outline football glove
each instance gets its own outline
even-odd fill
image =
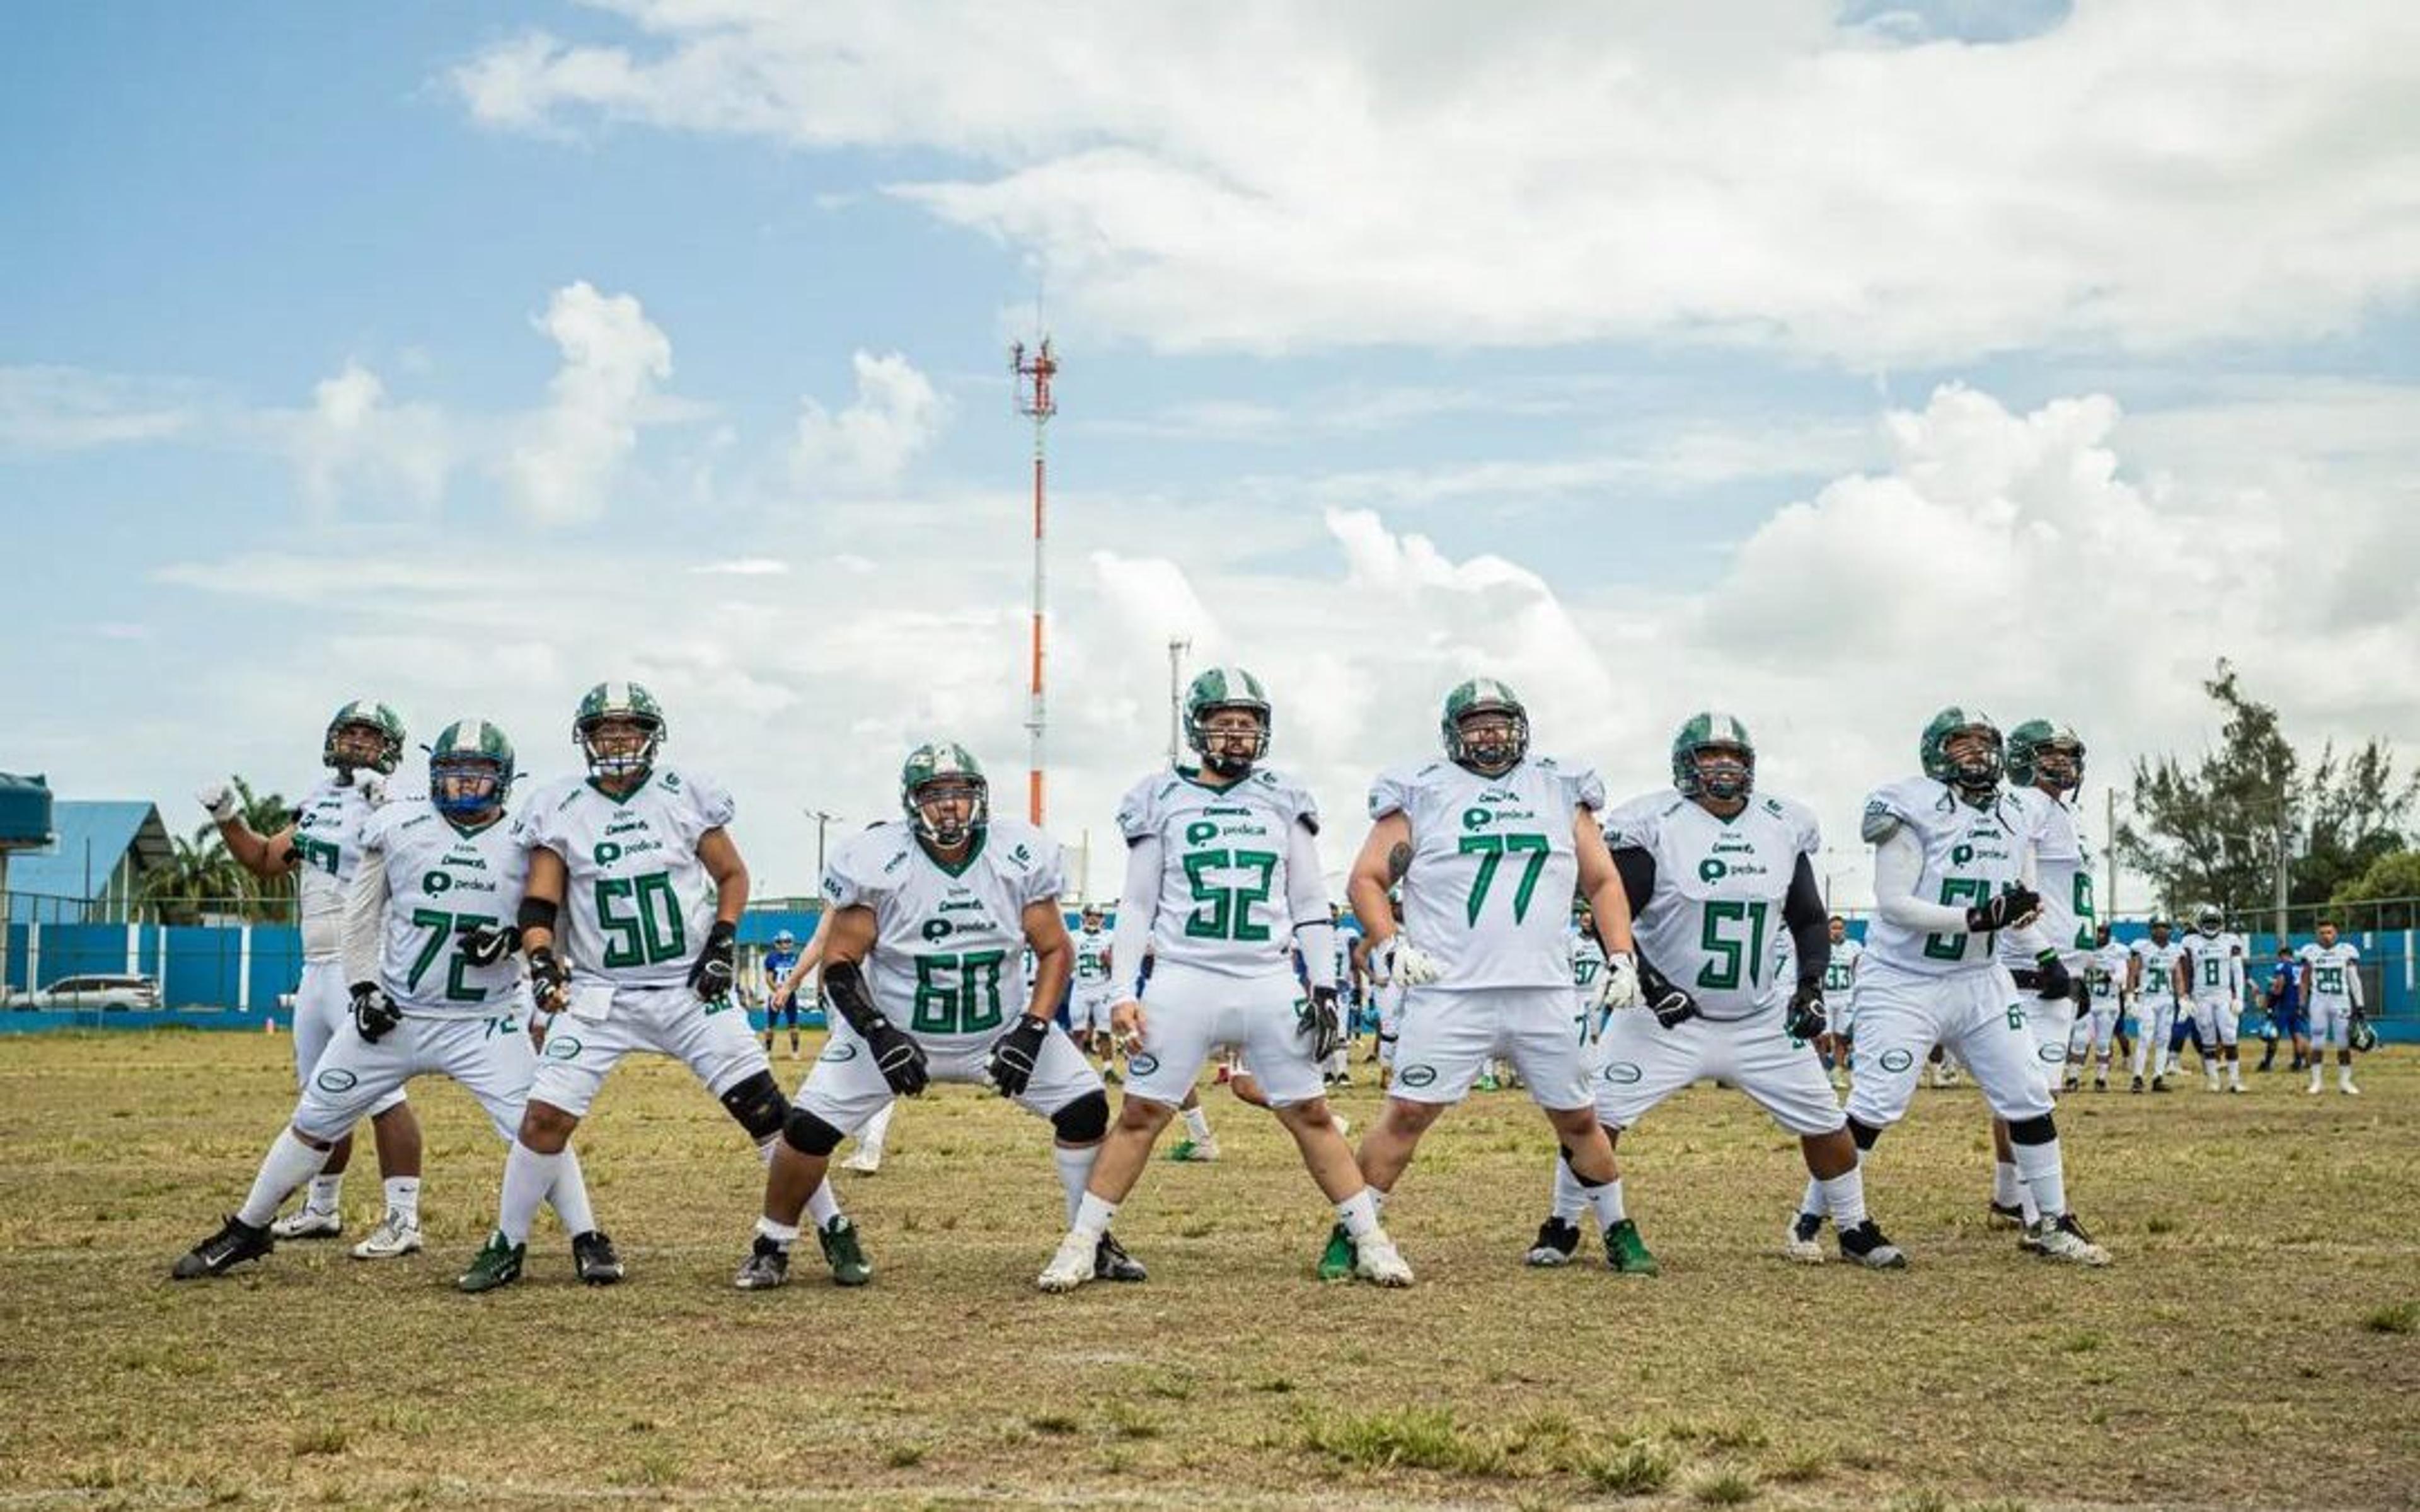
[[[1433,983],[1442,977],[1445,969],[1443,963],[1413,943],[1407,937],[1398,934],[1393,963],[1393,980],[1399,985],[1413,987]]]
[[[1650,964],[1640,962],[1637,966],[1637,988],[1640,1002],[1652,1012],[1661,1027],[1671,1029],[1697,1016],[1699,1010],[1695,1000],[1683,990],[1672,983]]]
[[[568,995],[569,971],[551,946],[540,946],[529,951],[528,967],[536,1009],[551,1016],[566,1005]]]
[[[2072,997],[2075,984],[2071,975],[2055,949],[2045,949],[2037,959],[2037,977],[2036,991],[2039,998],[2045,1001],[2055,1001]]]
[[[350,989],[351,1013],[357,1030],[365,1041],[375,1042],[396,1027],[402,1016],[400,1011],[375,982],[365,981],[352,984]]]
[[[990,1085],[1003,1096],[1013,1098],[1024,1094],[1046,1044],[1050,1026],[1048,1021],[1027,1014],[991,1045],[985,1072]]]
[[[736,926],[719,918],[712,926],[705,943],[688,976],[688,985],[702,1001],[719,1004],[728,997],[736,980],[735,952]]]
[[[1631,954],[1621,952],[1608,952],[1604,969],[1600,972],[1597,993],[1597,1006],[1607,1011],[1637,1007],[1640,1000],[1640,980],[1636,961]]]
[[[860,1031],[866,1041],[868,1053],[889,1088],[896,1096],[916,1096],[925,1089],[929,1082],[926,1055],[920,1044],[883,1017],[876,1016]]]
[[[473,920],[458,924],[458,949],[463,957],[474,966],[492,966],[506,958],[519,944],[519,930],[513,926]]]
[[[241,799],[230,782],[220,781],[207,784],[196,791],[196,797],[214,822],[225,823],[240,817],[242,812]]]
[[[1320,986],[1311,988],[1310,996],[1298,1006],[1298,1032],[1311,1039],[1310,1054],[1314,1060],[1325,1060],[1344,1045],[1344,1029],[1338,992],[1334,987]]]
[[[1788,1002],[1784,1022],[1785,1032],[1796,1041],[1812,1043],[1828,1030],[1828,1016],[1820,980],[1799,982]]]
[[[2006,890],[1975,906],[1970,906],[1965,913],[1967,933],[1983,933],[2025,925],[2039,913],[2041,902],[2039,894],[2021,884],[2013,884]]]

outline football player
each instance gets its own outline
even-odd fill
[[[1854,1005],[1856,966],[1864,952],[1864,945],[1849,936],[1845,918],[1834,914],[1827,921],[1827,942],[1830,949],[1823,979],[1823,988],[1828,1021],[1825,1040],[1822,1045],[1830,1062],[1831,1081],[1836,1088],[1844,1088],[1854,1047]]]
[[[2223,1061],[2228,1093],[2243,1093],[2239,1041],[2240,1017],[2244,987],[2245,955],[2242,937],[2226,929],[2224,914],[2214,905],[2206,904],[2196,912],[2195,926],[2183,942],[2183,966],[2195,1033],[2198,1039],[2208,1090],[2220,1090]]]
[[[2107,1091],[2114,1042],[2127,1009],[2128,964],[2132,957],[2126,947],[2114,942],[2109,925],[2103,921],[2094,928],[2094,948],[2085,960],[2085,980],[2088,996],[2088,1009],[2079,1016],[2069,1044],[2066,1088],[2078,1089],[2086,1061],[2092,1065],[2094,1091]]]
[[[703,773],[659,760],[669,725],[653,695],[635,682],[594,686],[578,704],[572,733],[587,766],[586,778],[562,778],[540,788],[516,821],[517,839],[529,856],[527,883],[517,918],[535,996],[533,1023],[544,1037],[541,1057],[504,1172],[497,1228],[457,1283],[466,1292],[486,1292],[519,1279],[535,1207],[558,1178],[567,1143],[613,1069],[631,1051],[654,1051],[683,1062],[761,1148],[776,1136],[788,1112],[762,1046],[734,1000],[736,928],[749,895],[749,872],[728,828],[736,809],[725,789]]]
[[[1743,1091],[1799,1140],[1819,1205],[1799,1215],[1786,1237],[1785,1251],[1792,1259],[1820,1263],[1825,1257],[1817,1240],[1823,1213],[1833,1218],[1844,1259],[1877,1269],[1902,1268],[1906,1262],[1866,1212],[1858,1152],[1812,1043],[1826,1028],[1822,981],[1829,960],[1827,917],[1810,859],[1822,847],[1813,813],[1782,797],[1754,794],[1756,749],[1745,724],[1728,714],[1705,712],[1687,718],[1671,742],[1672,792],[1652,792],[1617,808],[1606,824],[1605,840],[1631,906],[1642,980],[1670,979],[1661,995],[1650,990],[1643,1008],[1607,1015],[1597,1048],[1596,1113],[1612,1143],[1665,1099],[1702,1077]],[[1552,1211],[1528,1256],[1529,1265],[1561,1266],[1576,1250],[1586,1196],[1568,1166],[1558,1164]],[[1794,982],[1787,986],[1776,970],[1773,941],[1786,932],[1793,939]],[[1581,1038],[1591,1028],[1583,1007]]]
[[[2351,1030],[2363,1008],[2358,949],[2349,941],[2340,940],[2336,923],[2324,918],[2317,925],[2317,939],[2300,949],[2303,1001],[2307,1005],[2310,1040],[2308,1094],[2320,1094],[2327,1049],[2336,1052],[2338,1088],[2347,1096],[2360,1093],[2352,1075]]]
[[[1116,1046],[1109,1015],[1115,997],[1112,978],[1114,952],[1111,938],[1106,928],[1104,909],[1097,903],[1087,903],[1080,912],[1078,932],[1073,936],[1075,977],[1070,1011],[1070,1032],[1080,1048],[1100,1060],[1105,1083],[1114,1085],[1118,1080],[1115,1069]]]
[[[308,1093],[318,1060],[339,1033],[350,1032],[349,993],[341,957],[345,896],[357,869],[361,830],[384,799],[386,780],[402,762],[405,726],[391,706],[358,698],[338,709],[324,732],[321,763],[334,773],[306,792],[291,824],[267,838],[253,832],[244,817],[241,797],[230,782],[210,783],[197,793],[235,861],[264,881],[295,872],[303,964],[295,996],[292,1035],[299,1088]],[[422,1142],[420,1127],[399,1084],[368,1108],[384,1186],[381,1222],[352,1251],[358,1258],[394,1257],[418,1249]],[[271,1227],[275,1239],[332,1238],[342,1232],[341,1184],[352,1149],[352,1129],[340,1130],[317,1175],[309,1179],[302,1206]]]
[[[2024,1232],[2024,1247],[2048,1258],[2098,1267],[2110,1259],[2067,1208],[2062,1156],[2050,1097],[2023,1010],[1998,957],[1998,935],[2013,933],[2037,974],[2035,995],[2052,1000],[2068,998],[2071,985],[2059,951],[2031,927],[2041,899],[2024,881],[2038,824],[2003,788],[2003,739],[1997,727],[1982,713],[1950,706],[1930,720],[1918,743],[1922,775],[1883,786],[1867,800],[1860,833],[1875,849],[1876,916],[1859,968],[1858,1051],[1848,1108],[1853,1137],[1864,1150],[1904,1114],[1928,1047],[1939,1043],[1954,1052],[1978,1082],[1994,1117],[2006,1120],[2019,1176],[2040,1216]]]
[[[786,1023],[791,1059],[797,1060],[801,1053],[796,994],[783,989],[798,964],[800,953],[795,934],[785,928],[776,933],[761,963],[761,975],[768,1012],[762,1044],[769,1057],[773,1047],[777,1027]]]
[[[2138,1032],[2133,1057],[2131,1092],[2141,1093],[2146,1089],[2146,1062],[2149,1062],[2151,1091],[2166,1092],[2166,1076],[2174,1068],[2172,1042],[2181,995],[2183,947],[2171,938],[2173,928],[2166,919],[2154,918],[2148,924],[2149,935],[2130,946],[2128,988],[2136,1004]]]
[[[1594,772],[1530,754],[1528,716],[1512,687],[1493,678],[1461,683],[1446,698],[1439,725],[1445,758],[1384,772],[1370,790],[1371,830],[1353,866],[1347,892],[1373,949],[1395,942],[1391,975],[1406,988],[1388,1099],[1359,1149],[1361,1171],[1382,1203],[1399,1181],[1426,1130],[1466,1095],[1487,1057],[1506,1057],[1550,1123],[1604,1232],[1608,1263],[1619,1272],[1653,1274],[1654,1263],[1626,1214],[1615,1155],[1595,1113],[1586,1015],[1575,1025],[1568,921],[1575,888],[1588,897],[1607,958],[1600,1006],[1629,1007],[1638,1000],[1643,977],[1634,961],[1629,907],[1597,821],[1605,792]],[[1402,938],[1387,894],[1399,882],[1403,889]],[[1669,983],[1652,980],[1656,1001],[1668,996]]]
[[[741,1290],[785,1285],[801,1208],[820,1186],[831,1150],[895,1096],[916,1096],[934,1081],[986,1085],[1051,1123],[1068,1219],[1073,1221],[1109,1121],[1102,1079],[1048,1014],[1070,980],[1072,949],[1059,902],[1064,870],[1058,842],[1030,825],[989,815],[987,781],[972,753],[946,740],[918,747],[905,761],[899,786],[903,816],[853,836],[833,855],[823,881],[830,918],[823,983],[839,1021],[798,1095],[773,1158],[751,1254],[734,1278]],[[1097,1275],[1120,1281],[1143,1280],[1143,1270],[1104,1229],[1091,1257]],[[1030,991],[1015,956],[1023,948],[1033,952],[1035,980]]]
[[[536,1050],[523,1027],[530,1005],[520,969],[510,959],[527,858],[504,822],[514,772],[513,748],[502,731],[481,719],[463,719],[446,727],[430,748],[430,793],[427,798],[388,803],[369,814],[353,838],[355,865],[341,927],[341,964],[349,985],[349,1025],[328,1041],[286,1130],[270,1148],[242,1208],[174,1266],[177,1280],[215,1275],[274,1248],[269,1221],[286,1194],[309,1180],[363,1114],[423,1073],[449,1075],[480,1102],[502,1137],[512,1138],[536,1063]],[[566,1149],[547,1196],[570,1234],[576,1272],[589,1285],[620,1279],[621,1266],[608,1237],[597,1228],[577,1161]],[[389,1213],[391,1254],[421,1249],[418,1225],[403,1227]]]

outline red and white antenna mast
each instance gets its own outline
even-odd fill
[[[1017,410],[1033,422],[1032,488],[1032,583],[1029,719],[1027,725],[1030,733],[1029,821],[1039,827],[1045,823],[1046,749],[1046,638],[1047,579],[1046,550],[1046,428],[1056,409],[1053,382],[1058,367],[1048,337],[1044,335],[1031,355],[1022,342],[1013,345],[1012,363]]]

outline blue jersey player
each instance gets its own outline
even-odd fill
[[[764,1045],[768,1057],[771,1053],[777,1026],[786,1023],[791,1058],[796,1061],[801,1056],[797,997],[788,981],[799,963],[800,953],[795,934],[786,928],[777,933],[762,962],[764,995],[767,1003]]]

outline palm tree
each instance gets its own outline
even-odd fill
[[[295,880],[289,872],[265,881],[236,866],[238,884],[236,891],[226,896],[245,900],[244,913],[257,922],[291,922],[294,918]],[[277,835],[296,823],[294,807],[277,793],[256,794],[245,779],[238,775],[230,779],[242,805],[242,816],[249,828],[265,837]]]
[[[163,924],[197,923],[206,908],[214,903],[223,909],[244,897],[250,877],[227,852],[213,824],[198,825],[191,840],[171,836],[172,851],[170,861],[145,873],[137,894],[141,903],[156,911]]]

